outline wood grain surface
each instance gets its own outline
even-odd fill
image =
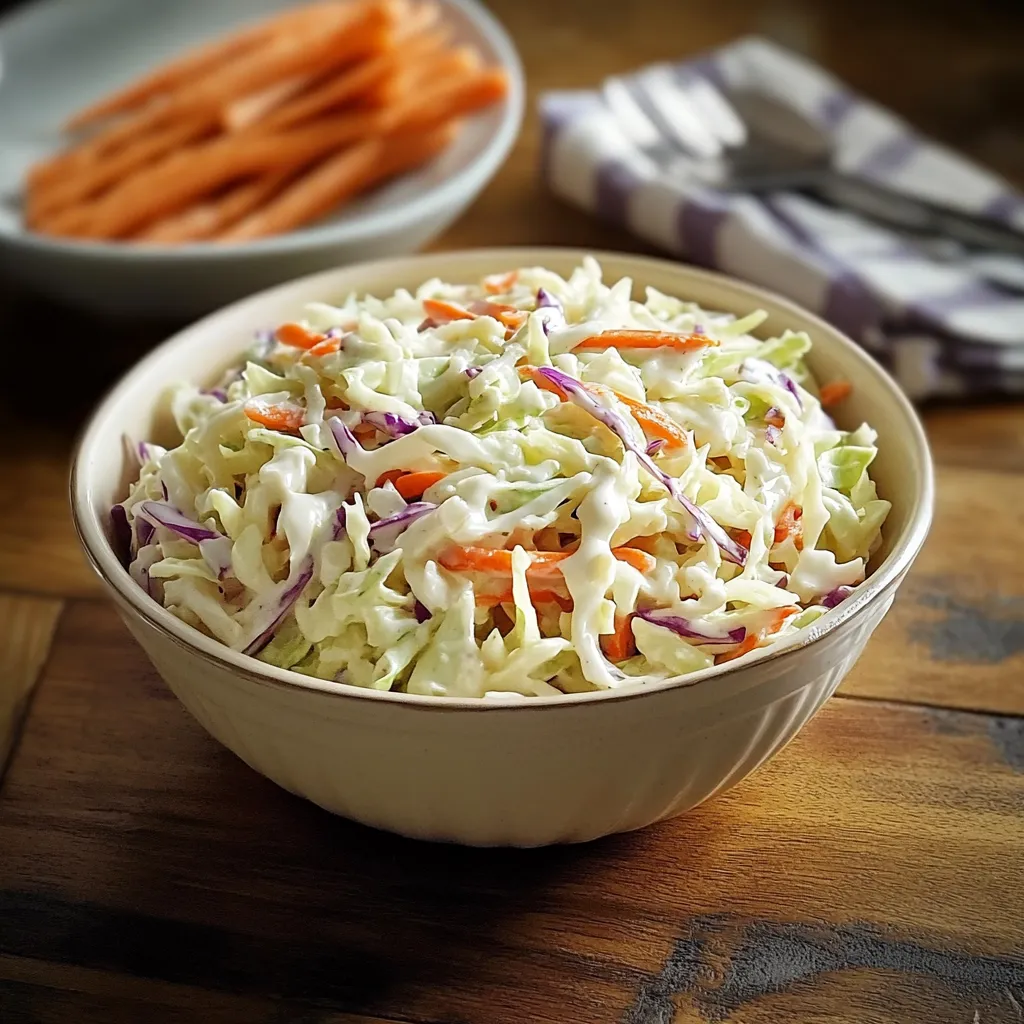
[[[98,320],[8,288],[0,293],[5,362],[0,389],[0,660],[0,792],[0,1024],[680,1024],[727,1021],[743,1024],[1014,1024],[1024,1020],[1024,568],[1024,406],[1012,404],[931,406],[923,412],[939,475],[933,533],[889,614],[841,692],[783,753],[744,784],[681,820],[586,846],[533,852],[465,850],[403,841],[331,817],[261,779],[202,732],[166,690],[129,637],[78,552],[65,500],[72,439],[102,391],[141,354],[180,325]],[[537,182],[538,130],[532,101],[543,88],[583,87],[644,62],[678,58],[757,31],[809,55],[929,132],[1024,183],[1024,7],[1014,1],[836,0],[633,0],[492,0],[520,47],[532,94],[524,132],[501,173],[437,247],[540,243],[647,252],[649,247],[553,200]],[[25,382],[38,377],[41,355],[68,368],[59,393],[43,397]]]

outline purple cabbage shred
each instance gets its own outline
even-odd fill
[[[850,596],[854,590],[853,586],[843,585],[836,588],[827,594],[822,598],[820,603],[827,608],[831,609],[835,607]]]
[[[243,649],[243,654],[256,655],[269,643],[277,629],[289,613],[312,578],[314,569],[312,555],[307,555],[296,572],[285,583],[275,603],[268,608],[264,609],[263,620],[255,637]]]
[[[746,629],[741,626],[719,635],[709,634],[695,628],[691,622],[683,617],[670,615],[656,610],[639,610],[636,614],[641,618],[655,625],[668,629],[684,638],[696,640],[703,644],[730,644],[741,643],[746,637]]]
[[[563,391],[573,403],[591,415],[618,436],[625,448],[633,452],[640,463],[655,479],[659,480],[669,493],[691,517],[694,524],[689,536],[695,541],[702,535],[716,544],[726,559],[743,566],[748,552],[744,546],[729,536],[723,528],[701,508],[688,500],[675,480],[656,466],[643,445],[637,443],[623,417],[605,406],[579,381],[569,375],[550,367],[540,367],[537,372]]]

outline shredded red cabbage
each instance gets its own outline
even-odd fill
[[[561,389],[573,403],[587,412],[617,435],[627,450],[632,451],[640,463],[654,478],[658,480],[691,517],[694,523],[694,530],[690,533],[691,539],[697,540],[702,534],[717,545],[726,559],[743,566],[748,550],[728,535],[725,530],[702,509],[687,499],[675,480],[655,465],[644,446],[636,442],[627,423],[621,415],[605,406],[580,382],[569,375],[550,367],[541,367],[536,371]]]
[[[482,371],[481,367],[470,366],[463,371],[465,376],[471,380],[478,376]]]
[[[425,411],[420,413],[417,422],[410,421],[396,414],[388,412],[371,411],[362,414],[362,420],[393,438],[403,436],[413,432],[421,426],[436,423],[436,419],[432,413]]]
[[[543,310],[542,323],[542,329],[547,336],[552,330],[566,325],[563,306],[559,300],[544,288],[538,288],[536,300],[536,310]]]
[[[667,445],[667,441],[663,439],[654,439],[647,444],[646,449],[647,454],[652,456],[662,449]]]
[[[831,609],[835,607],[850,596],[854,591],[853,587],[846,585],[841,585],[830,592],[822,598],[820,603],[827,608]]]
[[[437,508],[436,504],[429,502],[413,502],[394,515],[377,521],[369,528],[369,541],[379,553],[386,553],[398,546],[397,541],[399,537],[413,522]]]
[[[765,429],[765,435],[766,441],[774,446],[778,447],[782,436],[781,431],[778,427],[772,424],[768,424]]]
[[[746,629],[741,626],[731,630],[722,635],[711,635],[695,628],[690,621],[679,616],[674,616],[658,610],[637,610],[637,616],[655,625],[668,629],[684,638],[697,640],[702,644],[733,644],[742,642],[746,637]]]
[[[747,358],[740,369],[744,376],[755,382],[766,382],[774,384],[783,388],[791,394],[795,400],[798,408],[802,411],[803,407],[798,387],[790,376],[767,361],[755,358]]]
[[[417,599],[414,604],[413,613],[418,623],[422,623],[429,620],[432,616],[431,612]]]
[[[312,578],[314,570],[312,555],[307,555],[294,574],[287,579],[273,602],[261,610],[258,628],[254,639],[247,643],[242,652],[249,655],[256,655],[269,643],[277,629],[288,614]]]
[[[147,500],[140,503],[134,507],[134,514],[155,526],[160,526],[197,545],[203,558],[220,579],[231,569],[231,554],[232,542],[229,538],[190,519],[169,503]]]
[[[115,504],[111,509],[112,546],[115,553],[122,565],[127,567],[131,560],[133,542],[132,531],[126,512],[122,504]]]

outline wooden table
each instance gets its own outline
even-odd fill
[[[103,386],[165,332],[165,326],[107,325],[9,293],[0,303],[5,345],[0,473],[0,766],[7,764],[0,794],[0,1022],[80,1024],[313,1024],[591,1022],[1014,1022],[1024,1019],[1024,534],[1024,415],[1019,405],[936,408],[925,412],[939,473],[934,533],[886,622],[837,697],[775,761],[730,793],[678,821],[578,848],[528,852],[473,851],[407,842],[330,817],[260,778],[204,734],[165,690],[88,572],[74,541],[64,495],[72,433]],[[1020,7],[963,10],[954,26],[927,4],[830,3],[703,0],[632,3],[502,1],[494,5],[519,40],[533,87],[585,85],[608,72],[718,44],[746,31],[763,31],[809,51],[861,88],[952,142],[1024,180],[1020,87]],[[635,249],[640,245],[547,198],[536,183],[537,127],[532,116],[507,167],[441,245],[544,242]],[[43,361],[53,373],[42,393],[28,377]],[[88,344],[90,363],[78,366],[71,353]]]

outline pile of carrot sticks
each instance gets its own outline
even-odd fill
[[[453,140],[463,117],[504,97],[508,85],[503,70],[487,67],[472,47],[453,45],[433,0],[329,0],[286,12],[191,51],[75,115],[66,128],[80,138],[66,150],[30,169],[24,202],[27,225],[36,232],[65,237],[163,245],[200,242],[237,243],[285,232],[324,217],[358,194],[429,161]]]

